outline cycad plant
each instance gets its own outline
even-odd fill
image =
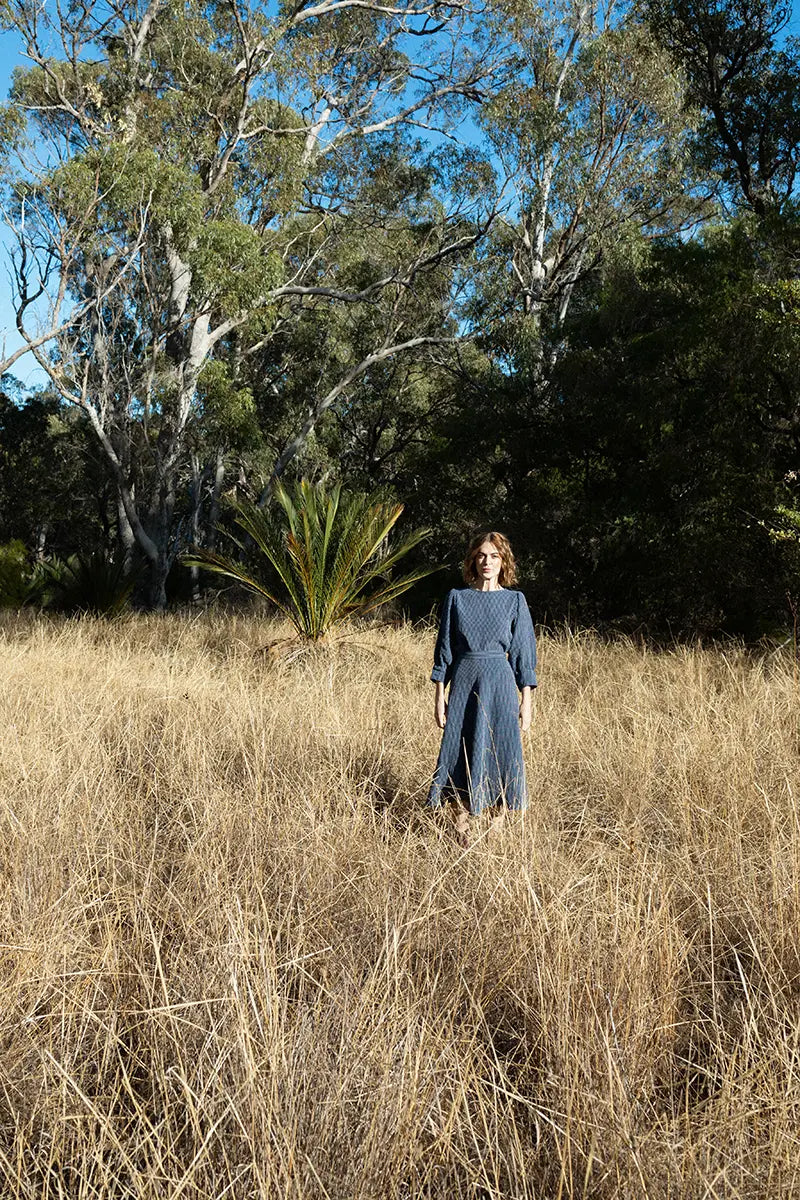
[[[116,561],[103,550],[97,550],[87,555],[74,554],[65,559],[56,558],[38,565],[31,584],[31,590],[35,601],[44,607],[72,615],[83,613],[107,617],[117,617],[128,604],[136,578],[126,570],[123,561]]]
[[[327,491],[324,485],[301,481],[292,492],[278,483],[273,494],[278,506],[279,521],[252,504],[238,504],[235,520],[277,577],[277,584],[266,581],[242,563],[209,551],[197,550],[183,561],[188,565],[196,565],[228,577],[271,602],[290,619],[301,638],[315,642],[326,637],[329,631],[353,615],[362,615],[396,598],[419,580],[436,570],[437,566],[422,566],[396,578],[390,578],[391,569],[429,533],[426,529],[413,532],[389,549],[386,540],[405,507],[367,496],[343,494],[340,484]],[[234,540],[244,552],[243,542]]]
[[[65,559],[57,557],[30,565],[23,542],[14,541],[0,547],[0,607],[7,606],[19,608],[27,604],[73,615],[83,613],[112,617],[118,615],[128,603],[135,581],[134,576],[126,571],[123,562],[116,562],[104,550],[97,550],[87,555],[74,554]]]

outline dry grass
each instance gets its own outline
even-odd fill
[[[524,819],[462,852],[447,826],[421,809],[438,744],[428,677],[433,639],[407,629],[359,632],[356,643],[276,664],[253,652],[267,637],[262,623],[221,618],[55,623],[6,616],[0,629],[1,705],[0,1193],[4,1197],[294,1198],[301,1200],[368,1198],[780,1197],[800,1194],[800,876],[798,692],[790,660],[686,649],[663,654],[586,639],[542,639],[542,683],[527,749],[532,806]]]

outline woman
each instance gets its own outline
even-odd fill
[[[536,641],[525,595],[511,586],[517,581],[515,563],[509,542],[500,532],[479,533],[470,543],[462,570],[466,587],[450,590],[442,609],[431,678],[435,685],[435,720],[443,734],[438,761],[427,803],[437,809],[448,799],[458,802],[456,826],[461,844],[468,844],[469,816],[492,808],[497,822],[506,808],[522,810],[528,803],[520,732],[530,728],[532,688],[536,687]],[[449,702],[445,702],[445,686],[450,683]]]

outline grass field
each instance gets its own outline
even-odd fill
[[[533,729],[525,740],[532,805],[524,818],[460,850],[448,824],[421,809],[440,737],[432,721],[431,631],[366,629],[331,649],[276,663],[258,649],[285,630],[252,619],[213,617],[60,622],[5,615],[0,623],[0,1024],[0,1195],[5,1198],[290,1198],[302,1200],[790,1197],[800,1195],[800,710],[792,655],[680,648],[662,653],[585,637],[542,637]]]

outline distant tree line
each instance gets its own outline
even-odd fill
[[[211,580],[180,560],[192,546],[214,553],[243,500],[268,510],[277,480],[318,479],[406,504],[403,524],[433,531],[416,553],[456,566],[462,542],[475,527],[502,527],[518,549],[527,596],[541,618],[675,635],[726,631],[751,636],[781,630],[800,596],[800,44],[785,34],[790,11],[766,0],[541,5],[489,0],[480,7],[411,0],[394,5],[333,0],[284,7],[142,3],[59,7],[9,0],[2,19],[22,36],[30,65],[19,68],[0,118],[0,183],[5,220],[16,244],[11,263],[20,347],[0,363],[0,599],[5,560],[112,562],[145,608],[198,598]],[[13,379],[23,349],[33,354],[48,383],[32,393]],[[406,601],[424,612],[448,582],[443,574],[419,584]]]

